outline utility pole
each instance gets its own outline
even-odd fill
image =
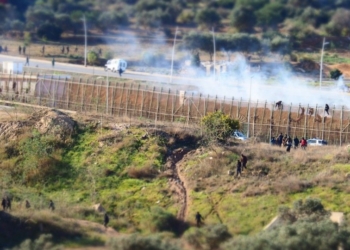
[[[212,28],[213,42],[214,58],[214,80],[216,80],[216,49],[215,34],[214,27]]]
[[[86,22],[86,18],[84,14],[82,19],[84,26],[84,28],[85,42],[84,57],[84,65],[86,68],[87,64],[87,31]]]
[[[178,27],[176,27],[176,29],[173,43],[172,56],[171,70],[170,83],[172,83],[173,69],[174,59],[175,47],[177,35],[178,29]]]
[[[320,68],[320,74],[319,85],[320,89],[322,85],[322,78],[323,66],[323,62],[324,46],[328,44],[329,44],[329,42],[325,42],[325,38],[323,38],[322,48],[321,53]]]

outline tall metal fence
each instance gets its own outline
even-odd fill
[[[323,106],[313,105],[288,104],[278,107],[274,103],[254,101],[249,102],[233,97],[220,98],[216,96],[188,93],[184,91],[174,90],[157,87],[151,87],[130,82],[120,83],[111,81],[107,82],[105,79],[85,80],[78,78],[69,78],[51,75],[16,75],[0,74],[0,100],[10,103],[38,105],[51,108],[71,110],[83,113],[101,113],[113,116],[135,118],[155,121],[174,122],[193,125],[200,124],[201,118],[211,112],[219,110],[233,118],[240,121],[242,130],[251,136],[259,138],[263,141],[269,141],[272,136],[276,136],[280,133],[301,137],[310,138],[316,137],[325,139],[331,144],[341,145],[350,141],[349,131],[350,118],[350,110],[344,107],[338,108],[330,106],[329,115],[325,113]]]

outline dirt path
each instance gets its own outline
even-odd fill
[[[188,200],[188,196],[187,185],[186,181],[184,177],[180,172],[178,168],[177,163],[181,161],[186,154],[191,150],[187,148],[179,148],[174,150],[170,153],[170,154],[167,159],[167,163],[168,167],[172,172],[172,176],[169,182],[170,182],[171,189],[173,189],[176,193],[181,204],[181,206],[178,212],[177,217],[179,220],[185,220],[187,214]]]

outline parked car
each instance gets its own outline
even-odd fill
[[[123,59],[111,59],[110,61],[109,59],[105,65],[105,71],[107,71],[109,70],[113,72],[117,72],[121,69],[124,73],[127,67],[127,62]]]
[[[238,131],[234,131],[231,136],[232,137],[235,139],[244,141],[248,139],[247,136],[242,133],[243,132]]]
[[[313,139],[308,139],[307,141],[307,145],[310,146],[324,146],[328,144],[327,141],[317,138],[311,138]]]

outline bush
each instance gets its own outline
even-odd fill
[[[218,249],[219,245],[227,240],[231,237],[231,235],[228,231],[227,226],[221,224],[217,224],[215,225],[210,225],[200,228],[192,228],[188,231],[186,232],[184,236],[187,242],[196,249]]]
[[[89,51],[87,55],[87,59],[89,64],[94,65],[98,62],[99,56],[97,52],[93,51]]]
[[[330,73],[330,77],[333,79],[338,80],[338,79],[343,73],[338,69],[333,69],[335,70],[331,70]]]
[[[205,138],[210,141],[226,141],[230,136],[235,129],[239,129],[239,121],[237,120],[232,119],[227,115],[220,111],[217,111],[213,113],[210,113],[202,118],[201,122],[203,127],[204,132],[203,133]]]
[[[252,31],[254,27],[256,24],[256,18],[253,9],[250,8],[245,6],[239,6],[235,8],[231,11],[230,18],[230,22],[232,26],[236,28],[239,32],[247,32]]]
[[[52,236],[48,234],[44,235],[39,235],[41,236],[37,239],[33,241],[29,239],[26,240],[22,242],[19,246],[12,248],[12,250],[38,250],[36,249],[45,250],[60,250],[64,248],[60,246],[54,246],[54,244],[50,241],[52,240]]]
[[[188,228],[188,224],[184,224],[184,222],[179,220],[171,213],[167,212],[167,211],[160,207],[152,207],[150,213],[150,217],[147,221],[147,228],[151,230],[153,232],[171,232],[179,236]]]
[[[133,235],[117,237],[116,238],[112,238],[107,242],[107,246],[114,250],[141,250],[139,249],[146,250],[178,250],[182,249],[172,242],[158,235],[143,236],[137,234],[133,234]]]
[[[158,173],[157,172],[155,169],[150,166],[144,166],[146,167],[138,168],[134,167],[130,167],[128,170],[128,176],[131,178],[141,179],[148,178],[152,178],[156,177]]]

